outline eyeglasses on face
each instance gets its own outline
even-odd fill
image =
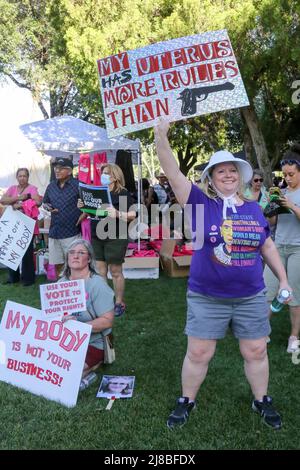
[[[82,251],[70,250],[68,254],[72,256],[76,255],[80,256],[84,256],[84,255],[88,254],[88,251]]]
[[[263,178],[254,178],[253,180],[255,183],[260,182],[262,183],[264,180]]]
[[[300,166],[300,161],[293,159],[284,159],[280,161],[280,165],[283,166],[287,164],[290,165],[296,164],[296,165]]]
[[[63,167],[55,166],[54,169],[54,171],[57,171],[68,170],[71,168],[67,167]]]

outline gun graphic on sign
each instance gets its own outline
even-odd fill
[[[229,90],[233,90],[235,86],[230,82],[225,82],[224,84],[218,85],[207,86],[196,88],[185,88],[180,94],[178,100],[182,100],[182,104],[181,111],[182,116],[187,116],[195,114],[197,111],[197,103],[203,101],[207,98],[209,94],[214,93],[220,91]]]

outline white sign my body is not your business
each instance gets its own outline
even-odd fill
[[[13,302],[7,301],[1,322],[0,329],[0,380],[24,389],[32,393],[71,407],[76,405],[79,388],[92,326],[80,322],[71,320],[63,323],[59,320],[45,320],[40,310],[24,305]]]

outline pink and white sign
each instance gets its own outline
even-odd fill
[[[97,60],[107,133],[111,137],[154,126],[160,117],[173,121],[181,120],[189,117],[223,110],[248,106],[249,103],[232,47],[226,30],[220,30],[171,40],[107,57]]]
[[[7,300],[0,327],[0,380],[19,387],[32,393],[61,403],[69,407],[76,406],[79,387],[91,331],[91,325],[71,320],[63,323],[59,320],[45,320],[40,310],[13,302]]]
[[[45,317],[50,318],[61,316],[69,315],[75,312],[81,312],[86,310],[86,295],[84,281],[82,278],[81,280],[63,281],[48,284],[40,285],[40,294],[42,311]]]

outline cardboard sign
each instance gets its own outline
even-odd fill
[[[91,331],[91,326],[77,321],[70,320],[64,323],[59,320],[44,320],[41,311],[31,307],[8,301],[3,314],[0,329],[0,380],[19,387],[32,393],[61,403],[69,407],[76,406],[77,397]]]
[[[8,206],[0,219],[0,262],[6,266],[16,271],[19,266],[26,251],[32,239],[35,225],[35,221],[18,210],[13,210],[12,206]]]
[[[84,280],[80,280],[64,281],[53,283],[40,285],[40,290],[41,306],[44,317],[51,318],[61,316],[70,315],[75,312],[81,312],[86,310],[86,296]]]
[[[100,384],[99,389],[97,393],[97,397],[112,398],[131,398],[133,394],[134,384],[135,380],[135,376],[118,376],[104,375]]]
[[[107,133],[111,137],[154,126],[160,117],[171,121],[175,121],[190,117],[250,105],[247,96],[229,38],[226,30],[220,30],[158,43],[142,48],[125,52],[98,60],[98,68]]]
[[[107,186],[93,186],[79,183],[79,189],[80,197],[85,205],[81,210],[92,215],[102,217],[107,215],[106,208],[113,205],[112,204],[110,192]]]

